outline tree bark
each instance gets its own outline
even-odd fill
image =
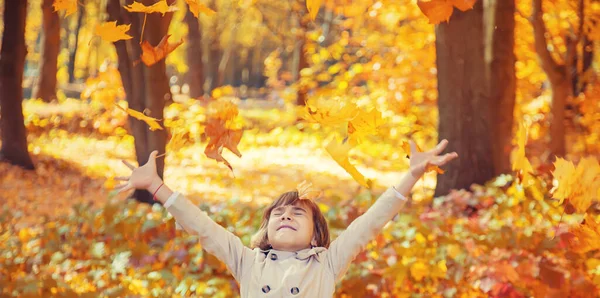
[[[512,133],[516,92],[516,73],[515,66],[516,58],[514,50],[515,40],[515,0],[488,0],[485,14],[486,42],[486,68],[489,73],[488,77],[490,90],[490,102],[492,113],[492,127],[494,143],[492,147],[495,175],[510,173],[512,169],[510,159],[510,154],[512,147]]]
[[[57,75],[58,66],[57,61],[60,48],[60,21],[59,16],[53,9],[53,0],[43,0],[42,3],[44,42],[42,56],[42,60],[40,66],[40,78],[38,87],[34,95],[37,98],[41,98],[44,102],[49,102],[56,99]]]
[[[69,83],[75,82],[75,67],[76,57],[79,39],[79,33],[83,24],[83,21],[85,13],[85,6],[80,6],[78,9],[78,17],[76,26],[74,34],[75,36],[74,45],[71,47],[69,55],[68,71],[69,79]]]
[[[2,142],[2,146],[0,150],[0,160],[5,160],[12,164],[20,166],[26,169],[34,169],[34,165],[28,152],[27,135],[26,129],[24,125],[24,120],[22,108],[23,93],[22,86],[25,58],[27,54],[27,50],[25,42],[25,26],[27,6],[27,0],[19,1],[5,1],[4,6],[4,32],[2,38],[2,46],[0,52],[0,135]]]
[[[203,57],[202,48],[202,39],[199,21],[198,20],[189,9],[188,10],[185,16],[185,21],[188,26],[187,59],[189,69],[186,76],[186,81],[189,86],[189,96],[192,98],[200,98],[204,93],[204,73],[202,55]]]
[[[560,64],[552,56],[548,48],[546,39],[547,31],[543,19],[542,0],[533,0],[532,24],[534,33],[534,46],[539,58],[541,66],[549,80],[552,92],[552,102],[551,111],[549,116],[550,122],[550,150],[552,156],[561,157],[566,154],[565,117],[565,106],[568,98],[571,93],[571,81],[568,69],[569,65]],[[564,60],[568,64],[572,63],[573,59],[572,50],[568,50]],[[572,48],[574,41],[567,38],[566,43],[568,49]]]
[[[477,1],[473,9],[465,12],[460,11],[455,9],[449,23],[440,24],[436,29],[436,59],[438,78],[439,140],[445,139],[449,141],[447,152],[457,151],[460,157],[448,167],[445,174],[439,175],[435,192],[436,196],[447,194],[452,189],[467,189],[473,184],[483,184],[494,177],[494,167],[491,142],[492,128],[491,123],[491,115],[484,57],[484,47],[483,6],[482,1]]]

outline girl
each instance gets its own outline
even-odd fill
[[[285,192],[265,210],[259,231],[253,238],[250,248],[245,246],[239,238],[215,222],[204,212],[178,192],[174,192],[162,182],[156,172],[155,159],[158,151],[151,152],[148,163],[137,169],[126,161],[122,161],[133,171],[130,177],[118,178],[128,182],[119,188],[119,192],[135,189],[145,189],[154,194],[154,198],[160,201],[181,227],[188,232],[198,235],[203,248],[223,262],[240,285],[240,297],[333,297],[336,283],[341,280],[352,261],[360,252],[400,210],[407,201],[407,197],[417,181],[431,165],[442,166],[458,156],[456,152],[440,155],[447,145],[447,140],[443,140],[432,150],[419,153],[414,142],[410,141],[410,170],[398,184],[387,189],[367,212],[355,219],[339,237],[330,243],[328,227],[325,219],[318,207],[312,200],[304,197],[296,191]]]

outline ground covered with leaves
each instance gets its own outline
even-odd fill
[[[50,105],[33,100],[25,102],[25,115],[30,147],[37,169],[31,173],[6,164],[0,164],[0,198],[5,202],[0,219],[0,286],[3,296],[36,297],[177,297],[181,296],[236,297],[239,287],[219,261],[204,253],[196,238],[175,229],[173,218],[160,206],[141,205],[113,193],[114,177],[127,175],[128,169],[120,163],[120,159],[135,160],[132,137],[126,132],[127,114],[120,109],[105,109],[100,100],[88,103],[72,100]],[[336,297],[589,297],[600,284],[599,229],[597,225],[594,200],[577,199],[574,204],[557,201],[555,179],[565,179],[535,164],[531,175],[501,176],[485,185],[435,198],[431,197],[436,173],[429,173],[415,188],[414,199],[357,258],[337,291]],[[366,139],[351,155],[352,164],[370,180],[371,189],[365,189],[329,156],[323,141],[330,132],[320,125],[299,121],[296,112],[283,107],[257,108],[251,103],[239,103],[239,113],[247,129],[238,147],[242,154],[241,159],[229,152],[222,153],[234,170],[203,155],[207,140],[202,137],[205,106],[184,100],[165,109],[165,123],[174,127],[181,121],[186,123],[181,143],[175,148],[169,143],[166,158],[165,182],[173,188],[184,192],[215,220],[239,236],[245,244],[259,225],[261,208],[280,193],[292,189],[303,180],[310,181],[325,194],[319,202],[335,237],[354,219],[367,209],[387,186],[395,182],[406,168],[406,157],[400,137],[377,143],[378,139]],[[426,148],[436,141],[434,135],[409,132]],[[574,199],[583,192],[571,181],[572,189],[561,188],[558,193]],[[572,179],[584,179],[566,164],[562,173]],[[397,117],[387,122],[398,126],[411,118]],[[522,160],[518,167],[527,167],[528,161]],[[579,226],[585,214],[587,222]]]

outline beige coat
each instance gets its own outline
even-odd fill
[[[379,198],[368,211],[353,221],[344,232],[332,242],[329,248],[320,247],[294,252],[271,250],[251,249],[245,246],[239,238],[210,219],[207,214],[179,193],[174,193],[167,201],[165,206],[181,228],[192,234],[198,235],[204,249],[226,264],[229,270],[240,285],[241,297],[333,297],[337,281],[342,279],[350,264],[357,255],[382,229],[400,210],[406,199],[392,188],[388,188]]]

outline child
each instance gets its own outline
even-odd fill
[[[352,261],[361,251],[403,207],[412,188],[430,165],[442,166],[458,156],[455,152],[439,155],[445,148],[448,142],[444,140],[431,150],[426,152],[418,152],[415,143],[411,141],[410,170],[396,186],[392,186],[384,192],[367,212],[355,219],[339,237],[330,243],[328,227],[325,219],[318,207],[312,200],[303,198],[297,191],[285,192],[265,210],[260,228],[252,241],[251,248],[246,247],[239,238],[209,218],[207,214],[179,193],[168,188],[157,175],[155,160],[158,151],[151,152],[148,162],[141,167],[137,168],[127,162],[123,161],[133,172],[131,176],[117,178],[128,182],[120,187],[120,192],[136,188],[145,189],[154,194],[181,227],[188,232],[199,236],[201,244],[205,250],[224,262],[240,286],[241,297],[333,297],[336,283],[341,280]]]

